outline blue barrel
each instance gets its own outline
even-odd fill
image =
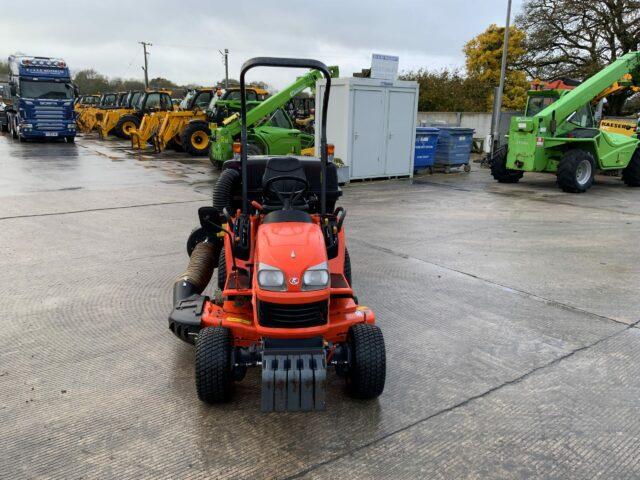
[[[416,133],[414,155],[414,171],[425,168],[432,167],[434,163],[436,148],[438,142],[439,130],[438,128],[428,127],[416,127]]]
[[[435,155],[435,165],[455,166],[468,165],[472,148],[474,130],[469,128],[457,127],[441,127]]]

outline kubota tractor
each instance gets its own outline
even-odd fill
[[[344,227],[346,211],[335,205],[341,194],[338,184],[336,166],[332,163],[333,147],[327,144],[326,124],[331,75],[324,63],[312,59],[253,58],[243,65],[240,74],[240,89],[245,91],[245,75],[250,69],[260,66],[316,69],[326,77],[320,137],[321,159],[295,156],[248,156],[246,97],[241,95],[241,142],[234,145],[235,158],[226,162],[213,192],[213,206],[199,208],[200,227],[193,231],[188,240],[189,266],[174,284],[174,308],[169,317],[169,327],[176,336],[195,345],[195,380],[198,397],[205,402],[218,403],[231,400],[235,383],[243,379],[249,367],[261,367],[261,404],[264,411],[324,409],[327,370],[331,367],[346,380],[347,391],[356,398],[371,399],[381,395],[385,384],[386,360],[384,340],[371,309],[359,303],[352,287],[351,268]],[[216,267],[220,294],[215,299],[203,294]]]

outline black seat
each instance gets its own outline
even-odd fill
[[[319,201],[320,193],[321,163],[319,159],[311,157],[299,157],[298,159],[305,173],[306,178],[309,183],[309,190],[305,196],[309,206],[308,213],[318,213],[320,209]],[[262,186],[262,182],[267,163],[273,157],[265,156],[252,156],[247,159],[247,183],[249,201],[264,202],[264,194]],[[343,194],[338,184],[337,169],[333,163],[328,163],[326,172],[327,192],[327,211],[332,212],[338,199]],[[242,207],[241,198],[241,184],[239,180],[232,186],[232,193],[233,199],[232,203],[233,211]],[[240,161],[231,159],[224,163],[224,169],[231,169],[241,172]]]
[[[308,185],[304,168],[299,159],[292,157],[273,157],[268,159],[262,179],[263,203],[263,207],[265,211],[274,211],[284,208],[282,200],[275,192],[279,192],[286,195],[291,192],[304,188]],[[308,210],[308,204],[303,193],[297,197],[291,207],[296,210]],[[288,179],[278,180],[272,180],[279,177],[289,177]]]

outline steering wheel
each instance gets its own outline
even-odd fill
[[[283,204],[283,209],[286,210],[291,209],[291,207],[300,196],[307,191],[309,184],[306,179],[291,175],[283,175],[269,178],[265,184],[264,189],[275,194]],[[295,182],[290,190],[283,192],[272,188],[274,183],[281,181],[288,181]]]

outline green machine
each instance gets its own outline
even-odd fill
[[[302,150],[312,146],[314,142],[313,135],[306,134],[294,128],[291,120],[283,108],[291,99],[307,88],[315,89],[315,85],[318,79],[322,78],[322,74],[317,71],[310,71],[282,90],[261,102],[252,102],[247,106],[251,109],[247,112],[247,122],[248,155],[255,155],[265,154],[272,155],[284,155],[291,154],[300,155]],[[214,123],[211,124],[211,138],[210,161],[217,166],[221,166],[224,161],[233,158],[233,143],[240,137],[241,125],[239,114],[235,113],[224,120],[220,126]],[[333,78],[339,75],[338,67],[328,67]]]
[[[640,141],[637,134],[631,137],[598,129],[592,111],[592,101],[614,84],[623,80],[631,86],[640,86],[640,52],[629,52],[572,90],[529,91],[525,116],[512,118],[509,131],[508,144],[495,150],[490,162],[492,176],[501,183],[517,183],[526,172],[547,172],[556,174],[558,184],[563,191],[575,193],[584,192],[592,185],[596,170],[614,174],[620,171],[623,181],[630,186],[640,186]]]

